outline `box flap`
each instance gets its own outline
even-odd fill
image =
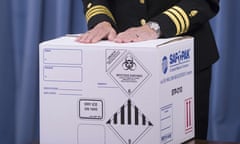
[[[40,45],[46,45],[44,44],[51,45],[55,45],[70,46],[68,45],[75,46],[102,46],[107,47],[105,46],[127,47],[152,47],[152,48],[161,46],[169,43],[172,42],[179,40],[185,39],[187,37],[180,37],[164,38],[152,40],[143,41],[139,42],[125,43],[117,43],[105,40],[100,41],[100,42],[88,44],[76,42],[76,35],[67,35],[62,37],[61,37],[51,40],[40,43]]]

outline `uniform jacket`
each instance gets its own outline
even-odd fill
[[[219,7],[219,0],[83,0],[84,10],[89,29],[90,29],[100,22],[105,21],[110,22],[117,32],[121,32],[127,29],[127,28],[144,25],[147,21],[153,21],[159,23],[163,37],[170,37],[182,35],[189,35],[195,37],[195,66],[197,66],[197,70],[201,70],[208,67],[215,62],[218,58],[218,53],[214,38],[208,21],[218,13]]]

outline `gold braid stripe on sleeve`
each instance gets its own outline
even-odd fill
[[[188,31],[190,24],[188,16],[186,14],[183,9],[177,6],[173,6],[173,7],[163,12],[163,14],[167,15],[173,22],[176,28],[176,35],[179,35],[184,33]]]
[[[94,6],[87,10],[86,14],[86,18],[87,22],[93,17],[97,15],[102,14],[107,15],[109,17],[115,22],[115,20],[112,14],[107,7],[101,5],[98,5]]]

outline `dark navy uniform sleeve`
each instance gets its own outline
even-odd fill
[[[84,10],[85,15],[88,26],[88,29],[90,29],[94,27],[96,25],[101,22],[106,21],[111,23],[113,27],[116,27],[116,24],[115,19],[113,15],[110,10],[107,0],[83,0],[83,4]]]
[[[149,19],[152,21],[158,22],[161,27],[161,31],[165,37],[169,37],[181,35],[188,33],[190,33],[206,22],[211,18],[216,15],[219,9],[219,0],[181,0],[169,8],[157,15]]]

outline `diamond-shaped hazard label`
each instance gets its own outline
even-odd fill
[[[126,51],[127,50],[117,49],[107,49],[106,51],[105,49],[105,54],[106,58],[105,56],[106,66],[106,71],[108,71],[114,64]]]
[[[129,100],[128,101],[128,102],[121,107],[119,111],[114,114],[106,123],[109,127],[122,142],[124,144],[137,144],[149,131],[153,126],[153,125],[141,111]]]
[[[121,58],[111,70],[109,73],[111,78],[115,81],[124,92],[126,94],[129,96],[133,95],[144,83],[151,75],[150,73],[144,66],[132,53],[128,52],[126,55]]]

